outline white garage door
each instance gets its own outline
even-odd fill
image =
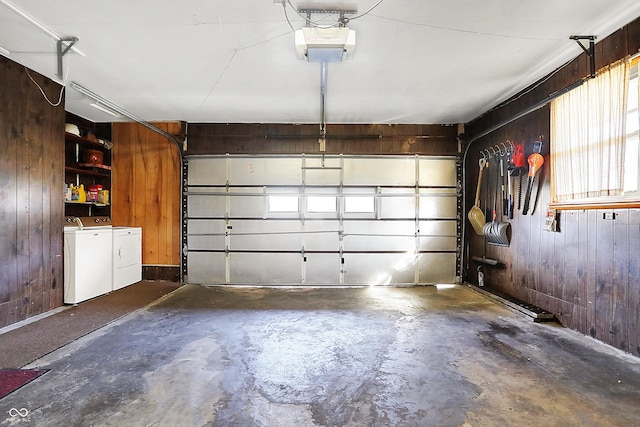
[[[457,162],[455,157],[383,156],[232,156],[190,156],[186,159],[185,214],[183,234],[183,274],[186,282],[204,284],[289,285],[394,285],[452,283],[456,282],[459,257]]]

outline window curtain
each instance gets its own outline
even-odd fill
[[[550,137],[551,163],[551,188],[553,203],[606,196],[621,196],[624,188],[624,160],[626,125],[628,78],[629,68],[628,61],[624,60],[605,68],[594,78],[589,80],[582,85],[551,101],[551,133]]]

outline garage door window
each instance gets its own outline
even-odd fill
[[[299,204],[297,196],[283,195],[270,195],[268,199],[268,211],[271,213],[295,213],[299,212]]]

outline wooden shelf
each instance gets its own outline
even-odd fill
[[[65,204],[76,205],[87,205],[99,207],[104,207],[111,206],[108,204],[101,203],[95,202],[87,202],[69,201],[65,201]]]
[[[90,176],[110,177],[110,171],[103,169],[86,169],[77,167],[67,166],[65,168],[65,172],[75,173]]]
[[[99,142],[96,140],[90,140],[71,133],[65,132],[65,139],[72,142],[89,146],[97,147],[98,148],[107,149],[107,148],[104,144]]]

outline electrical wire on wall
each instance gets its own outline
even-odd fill
[[[69,74],[70,70],[70,59],[67,63],[67,68],[61,84],[62,86],[57,101],[51,101],[40,85],[36,81],[31,75],[28,68],[24,67],[25,72],[29,78],[38,89],[44,98],[51,106],[56,107],[61,105]]]

